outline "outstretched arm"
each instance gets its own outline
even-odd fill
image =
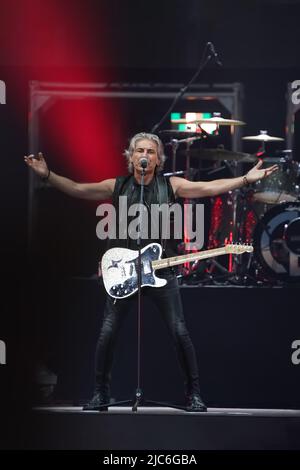
[[[170,181],[174,192],[177,197],[192,198],[197,198],[214,196],[225,193],[232,190],[240,188],[246,184],[250,184],[269,176],[278,169],[277,165],[274,165],[266,169],[260,169],[263,163],[262,161],[259,161],[246,175],[234,178],[214,180],[209,182],[192,182],[179,177],[171,177]]]
[[[96,183],[78,183],[70,179],[60,176],[49,170],[46,162],[41,152],[36,158],[34,155],[25,156],[24,159],[26,163],[36,174],[42,178],[47,178],[47,181],[55,188],[73,197],[92,200],[102,200],[109,199],[113,194],[115,183],[115,179],[109,179]]]

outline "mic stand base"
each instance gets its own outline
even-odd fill
[[[135,401],[132,407],[132,411],[135,412],[137,412],[138,407],[139,407],[142,400],[142,395],[143,397],[142,390],[139,388],[136,389],[135,397]]]
[[[133,413],[137,412],[139,407],[143,406],[144,407],[152,406],[157,407],[171,408],[181,410],[186,412],[190,412],[187,406],[179,405],[171,404],[173,403],[155,401],[151,400],[144,400],[142,392],[140,389],[137,389],[135,398],[132,400],[127,400],[119,401],[111,403],[105,403],[98,407],[96,407],[92,410],[88,411],[97,411],[101,412],[108,411],[108,408],[111,408],[121,406],[126,406],[126,405],[130,406]],[[205,410],[200,411],[195,410],[195,412],[201,412]]]

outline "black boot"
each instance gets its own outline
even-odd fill
[[[96,390],[93,397],[92,398],[88,403],[83,406],[83,410],[107,411],[108,409],[108,405],[110,401],[110,396],[108,392],[106,391],[100,390]],[[107,406],[102,406],[105,405]]]
[[[186,408],[187,411],[192,412],[206,412],[207,408],[202,399],[200,393],[200,386],[198,378],[197,380],[192,381],[186,380],[185,383]]]
[[[186,410],[190,412],[206,412],[207,408],[202,399],[199,393],[200,392],[194,392],[187,396],[186,405]]]

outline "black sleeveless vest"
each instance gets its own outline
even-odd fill
[[[170,231],[172,239],[168,240],[162,239],[161,226],[161,221],[159,218],[159,225],[156,230],[159,235],[157,238],[151,238],[151,224],[155,222],[150,216],[151,208],[151,204],[168,204],[170,207],[175,201],[175,196],[171,185],[169,179],[163,176],[155,175],[149,185],[144,185],[144,194],[143,203],[147,210],[143,217],[148,217],[148,238],[141,239],[141,248],[152,242],[157,242],[162,245],[164,252],[164,256],[173,256],[176,252],[176,246],[181,240],[174,240],[173,223],[173,215],[171,212]],[[117,239],[108,239],[108,248],[117,247],[124,247],[135,250],[137,249],[137,245],[136,240],[128,237],[125,239],[119,238],[119,225],[128,226],[133,219],[137,219],[138,215],[132,216],[128,216],[128,209],[133,204],[138,204],[140,201],[141,186],[136,181],[133,175],[117,177],[112,200],[116,211],[116,221],[117,225],[116,230]],[[124,208],[119,206],[119,196],[125,196],[127,200],[127,214],[125,214]]]

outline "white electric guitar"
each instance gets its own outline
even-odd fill
[[[102,276],[105,288],[108,294],[115,299],[120,299],[128,297],[134,294],[138,289],[138,251],[124,248],[111,248],[103,256],[101,263]],[[245,252],[252,252],[254,248],[250,245],[228,244],[223,247],[167,258],[161,259],[162,249],[161,245],[157,243],[152,243],[141,249],[141,286],[161,287],[166,285],[167,281],[164,279],[156,277],[155,272],[157,270],[170,267],[192,261],[201,260],[226,254],[241,254]]]

